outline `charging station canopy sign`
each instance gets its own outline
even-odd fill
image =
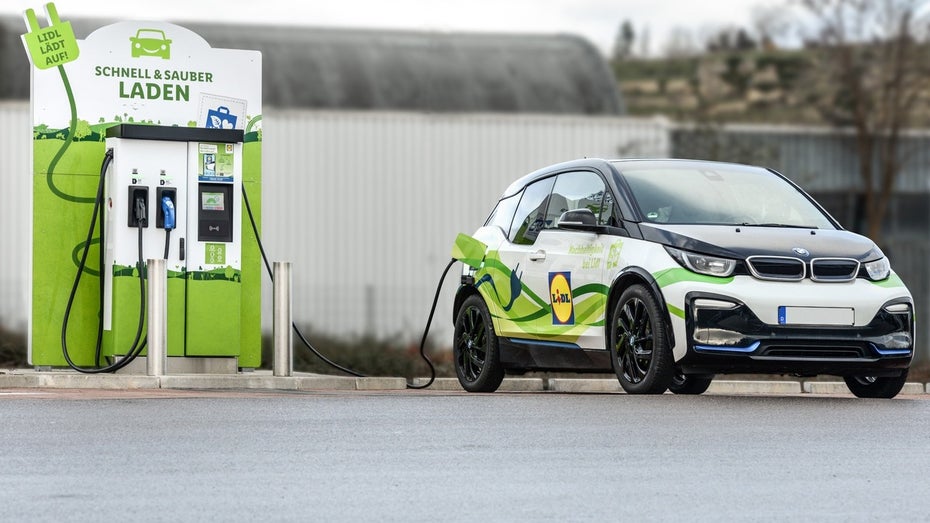
[[[71,116],[70,103],[75,103],[79,119],[91,126],[135,123],[246,130],[261,113],[261,54],[257,51],[229,49],[214,49],[199,35],[178,25],[162,22],[129,21],[116,23],[99,29],[68,47],[75,58],[63,67],[67,79],[64,87],[58,70],[43,70],[36,53],[30,53],[38,70],[34,72],[33,95],[35,103],[34,124],[60,129],[67,127]],[[31,42],[43,38],[49,39],[70,29],[70,24],[63,23],[57,19],[49,27],[24,34],[24,41]]]

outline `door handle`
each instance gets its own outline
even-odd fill
[[[528,256],[529,260],[534,261],[544,261],[546,258],[546,252],[542,250],[541,250],[528,254]]]

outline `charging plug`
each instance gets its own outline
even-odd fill
[[[177,199],[177,189],[173,187],[158,187],[156,190],[156,201],[158,204],[155,211],[156,228],[171,230],[177,227],[177,209],[176,205]]]
[[[163,228],[167,230],[171,230],[175,228],[175,209],[174,204],[170,196],[164,195],[161,199],[161,207],[163,215]]]
[[[149,195],[149,191],[148,187],[142,186],[128,186],[128,226],[131,228],[148,228],[147,215],[147,204]]]
[[[147,227],[147,214],[145,198],[137,196],[135,200],[134,210],[134,214],[135,220],[139,227]]]

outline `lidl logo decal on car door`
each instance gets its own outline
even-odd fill
[[[571,288],[571,272],[550,272],[549,277],[550,299],[553,323],[555,325],[574,325],[574,316],[572,295]]]

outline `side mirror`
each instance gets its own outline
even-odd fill
[[[586,208],[567,211],[561,215],[557,227],[561,229],[575,230],[593,232],[597,232],[598,227],[597,219],[592,211]]]

